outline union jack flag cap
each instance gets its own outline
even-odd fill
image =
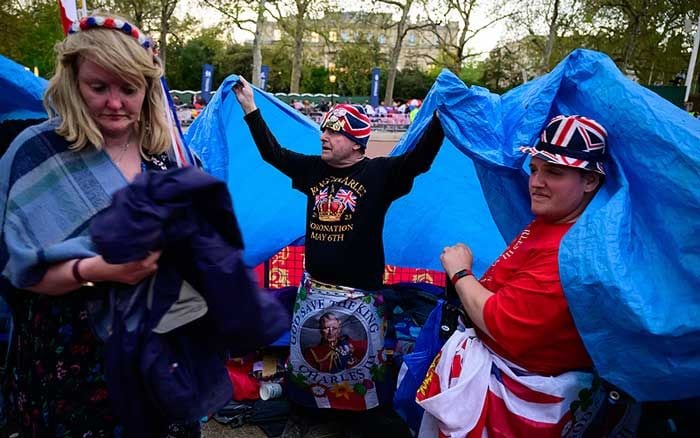
[[[321,131],[328,129],[340,133],[362,147],[366,148],[369,138],[371,130],[371,122],[361,105],[337,104],[325,114],[320,125]]]
[[[594,120],[578,115],[565,116],[559,115],[550,120],[546,128],[542,131],[538,144],[532,147],[522,146],[520,150],[531,155],[552,163],[589,170],[605,175],[603,163],[606,159],[606,145],[607,133],[603,126]]]

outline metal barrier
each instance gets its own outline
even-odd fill
[[[385,116],[370,116],[373,130],[396,132],[406,131],[411,122],[408,114],[388,114]],[[323,117],[323,113],[315,112],[308,115],[316,124],[320,124]]]

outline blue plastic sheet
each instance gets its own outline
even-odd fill
[[[0,100],[0,121],[19,119],[42,119],[47,117],[42,102],[43,93],[48,83],[45,79],[36,76],[19,64],[1,55],[0,56]]]
[[[188,143],[201,157],[207,170],[226,181],[231,192],[246,244],[246,260],[251,266],[263,262],[287,245],[302,239],[305,231],[305,197],[290,186],[292,181],[260,158],[231,87],[239,79],[234,75],[225,80],[207,107],[197,118],[187,132]],[[506,246],[490,215],[471,160],[446,141],[429,172],[417,178],[411,193],[393,204],[388,213],[384,235],[387,264],[405,267],[440,269],[439,254],[446,245],[465,240],[476,249],[474,271],[481,274]],[[274,135],[284,147],[305,154],[320,154],[320,131],[319,126],[270,94],[255,89],[256,103]],[[401,149],[414,147],[437,104],[438,93],[431,93],[426,99],[417,119],[401,141]]]
[[[626,79],[605,54],[577,49],[550,73],[500,96],[478,87],[467,87],[449,72],[442,72],[426,99],[417,119],[393,153],[411,149],[435,109],[439,109],[447,138],[430,172],[417,178],[413,192],[392,205],[384,231],[388,264],[439,269],[438,254],[443,246],[461,240],[473,247],[476,272],[482,272],[531,218],[524,167],[526,157],[517,150],[522,145],[532,145],[548,118],[558,114],[581,114],[598,120],[608,129],[611,157],[606,184],[563,241],[559,261],[562,282],[576,324],[601,376],[639,400],[666,400],[700,396],[700,239],[697,232],[700,209],[700,122],[652,92]],[[198,151],[211,171],[229,183],[246,241],[248,261],[254,265],[304,235],[304,201],[283,175],[261,161],[230,88],[233,79],[227,80],[188,133],[191,147]],[[271,96],[256,90],[257,104],[282,145],[298,152],[314,154],[319,152],[319,127]]]
[[[578,49],[567,57],[549,74],[498,97],[479,88],[461,86],[453,75],[443,74],[438,80],[445,90],[440,105],[450,138],[466,154],[473,157],[491,212],[506,240],[510,240],[527,219],[527,193],[521,190],[525,183],[522,168],[526,157],[518,152],[519,146],[534,143],[546,120],[558,114],[582,114],[602,122],[609,134],[609,149],[612,157],[605,186],[562,242],[559,260],[561,279],[576,324],[601,376],[640,400],[668,400],[700,396],[700,241],[697,232],[700,209],[700,122],[652,92],[625,78],[607,55]]]

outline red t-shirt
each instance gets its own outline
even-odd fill
[[[486,326],[493,337],[480,333],[480,338],[496,353],[531,372],[548,375],[556,375],[566,371],[591,367],[592,363],[573,322],[561,285],[558,266],[558,252],[561,239],[573,224],[549,224],[537,219],[521,232],[493,264],[480,280],[483,286],[495,294],[486,301],[483,312]]]

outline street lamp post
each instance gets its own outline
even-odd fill
[[[335,70],[335,64],[331,62],[328,66],[329,76],[329,81],[331,84],[331,106],[335,105],[334,104],[335,87],[337,76],[334,74]]]
[[[699,15],[697,29],[695,33],[694,40],[693,48],[687,74],[686,75],[686,89],[684,101],[687,104],[690,95],[692,84],[695,66],[698,54],[700,43],[700,17]]]
[[[329,80],[332,86],[331,89],[332,93],[331,94],[331,105],[334,105],[335,89],[336,77],[333,73],[329,76]]]

